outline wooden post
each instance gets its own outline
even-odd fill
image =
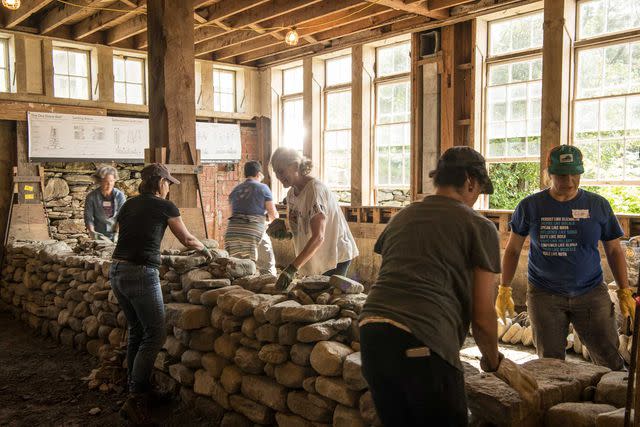
[[[411,177],[410,190],[412,200],[419,200],[419,194],[424,193],[424,181],[422,178],[424,166],[424,143],[423,132],[425,119],[423,116],[424,107],[423,86],[423,67],[418,64],[420,57],[420,33],[413,33],[411,37],[411,110],[411,149],[410,147],[411,158],[410,173]],[[437,131],[437,122],[435,128]]]
[[[167,147],[168,162],[176,164],[193,164],[190,159],[196,159],[195,148],[195,86],[194,51],[193,0],[148,0],[147,26],[149,62],[149,102],[150,148]],[[182,184],[171,189],[169,198],[179,207],[197,207],[197,184],[195,175],[177,175]]]
[[[303,58],[303,124],[305,132],[303,148],[304,155],[312,160],[314,169],[313,173],[317,176],[321,175],[322,168],[321,163],[321,143],[322,131],[321,127],[322,109],[322,88],[324,85],[324,76],[323,61],[311,57]]]
[[[573,79],[569,78],[572,64],[572,45],[575,35],[575,0],[544,0],[544,35],[541,119],[540,184],[542,189],[546,187],[546,161],[548,153],[553,147],[568,143],[570,128],[569,123],[570,119],[569,115],[571,94],[571,83]]]
[[[213,75],[213,64],[207,61],[200,62],[201,84],[200,99],[199,103],[201,109],[207,111],[213,111],[214,102]]]
[[[351,137],[351,206],[366,206],[371,204],[371,142],[372,102],[371,97],[374,72],[375,48],[359,45],[352,48],[352,83],[351,122],[352,126]]]
[[[113,60],[113,49],[105,46],[97,46],[98,66],[98,84],[99,100],[107,102],[114,102],[114,83]]]

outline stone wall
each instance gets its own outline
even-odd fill
[[[183,401],[208,417],[212,423],[227,426],[275,425],[284,426],[353,426],[379,425],[371,397],[361,373],[359,334],[356,319],[366,298],[361,284],[338,277],[309,277],[302,279],[291,293],[285,296],[275,292],[273,276],[256,274],[254,262],[231,258],[212,241],[205,241],[215,254],[215,260],[209,264],[191,252],[179,253],[163,257],[161,285],[166,304],[167,340],[155,363],[154,382],[164,390],[175,392]],[[122,352],[117,351],[125,336],[126,320],[111,289],[108,276],[112,246],[98,246],[94,241],[82,240],[84,255],[74,254],[64,242],[15,242],[7,248],[8,257],[0,285],[0,309],[9,310],[31,327],[61,343],[88,352],[102,360],[102,369],[110,368],[109,375],[92,373],[88,385],[108,391],[112,388],[103,382],[105,377],[113,378],[124,371],[113,360],[123,361]],[[541,425],[544,418],[553,422],[591,416],[594,425],[596,417],[615,417],[624,402],[625,378],[604,368],[587,364],[579,366],[555,360],[534,360],[523,365],[534,373],[541,386],[539,405],[533,406],[521,400],[516,392],[491,374],[481,374],[467,363],[465,370],[469,406],[476,420],[502,426]]]
[[[400,207],[409,205],[411,202],[411,194],[409,189],[395,189],[381,188],[376,190],[377,192],[376,197],[377,205],[384,206],[391,206]]]

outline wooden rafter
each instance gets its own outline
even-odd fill
[[[382,6],[374,6],[366,9],[356,9],[355,13],[352,9],[332,14],[306,22],[297,30],[300,38],[306,40],[310,43],[315,43],[322,41],[321,34],[328,29],[335,27],[343,27],[355,22],[362,21],[367,25],[371,22],[371,18],[378,15],[383,15],[392,17],[396,17],[398,13]],[[224,60],[236,56],[259,50],[263,50],[275,45],[282,47],[284,46],[268,38],[262,37],[251,42],[223,48],[213,53],[213,59],[218,60]],[[310,42],[306,37],[312,36],[316,39]]]
[[[396,10],[437,19],[444,19],[449,16],[448,11],[440,9],[438,10],[433,10],[422,0],[410,2],[406,2],[402,0],[366,0],[368,1],[391,8]]]
[[[427,5],[429,10],[437,10],[446,9],[464,4],[473,2],[475,0],[427,0]]]
[[[5,17],[4,24],[5,28],[12,28],[19,24],[44,8],[55,0],[23,0],[21,6],[18,10],[12,11],[8,11]]]
[[[115,0],[75,0],[74,5],[66,3],[60,3],[54,8],[46,13],[40,20],[40,34],[46,34],[61,26],[66,24],[74,20],[80,20],[90,16],[96,11],[95,8],[109,6],[115,2]]]
[[[412,18],[401,12],[393,10],[388,10],[378,15],[369,17],[346,25],[338,26],[315,33],[314,36],[318,41],[312,44],[300,41],[298,45],[293,47],[280,44],[265,48],[256,50],[236,57],[236,62],[242,64],[250,63],[271,56],[289,53],[296,53],[296,51],[304,51],[318,49],[326,44],[331,44],[333,39],[347,36],[370,29],[374,29]],[[420,22],[426,22],[429,18],[419,17]]]
[[[271,29],[270,33],[279,33],[282,28],[288,28],[294,26],[308,25],[310,21],[319,17],[346,10],[353,14],[354,7],[363,5],[362,0],[346,0],[338,2],[326,2],[318,5],[312,8],[306,8],[262,22],[261,25],[266,28]],[[214,51],[220,49],[260,38],[261,34],[256,34],[246,31],[236,31],[232,33],[222,35],[206,42],[202,43],[196,45],[196,56],[200,56]]]
[[[146,0],[138,0],[137,4],[130,2],[126,2],[134,5],[133,9],[129,4],[114,4],[109,8],[123,11],[121,13],[114,10],[105,11],[101,11],[75,24],[72,31],[74,39],[80,40],[94,33],[105,29],[114,27],[129,20],[133,17],[139,14],[146,9]]]

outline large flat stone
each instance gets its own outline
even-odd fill
[[[614,411],[600,414],[596,417],[596,427],[624,427],[625,409],[621,408]],[[630,420],[633,420],[634,413],[631,409]]]
[[[271,424],[273,422],[274,416],[273,410],[266,406],[249,399],[248,399],[241,395],[231,395],[229,398],[231,408],[237,412],[240,413],[255,423],[263,425]]]
[[[624,407],[626,403],[627,388],[629,373],[627,372],[610,372],[603,376],[597,386],[595,397],[595,403],[604,403],[612,405],[618,408]]]
[[[331,286],[347,294],[358,294],[364,292],[364,286],[358,282],[343,276],[335,275],[330,278],[329,282]]]
[[[321,341],[315,345],[310,356],[310,362],[315,371],[324,376],[337,376],[342,375],[343,367],[343,362],[346,357],[354,351],[350,347],[338,342],[330,341]]]
[[[329,406],[319,406],[310,401],[308,397],[309,393],[302,391],[292,391],[288,393],[287,402],[288,407],[293,413],[301,416],[311,421],[329,423],[332,421],[333,411],[333,407]]]
[[[301,366],[289,361],[286,362],[275,367],[274,375],[277,382],[289,388],[295,389],[298,388],[302,388],[305,379],[316,375],[313,369],[307,366]]]
[[[563,426],[580,427],[596,427],[596,419],[599,414],[607,413],[615,410],[614,406],[603,404],[599,404],[588,402],[566,402],[554,406],[546,413],[545,420],[545,426],[550,427],[559,427]]]
[[[322,322],[311,324],[300,328],[297,332],[297,337],[298,341],[306,343],[329,340],[340,332],[345,330],[351,326],[352,319],[348,318],[341,318],[339,319],[332,319]]]
[[[348,387],[354,390],[363,390],[368,387],[367,383],[362,374],[361,352],[355,352],[345,357],[343,364],[343,373],[342,371],[343,378]]]
[[[341,378],[327,377],[321,376],[316,379],[315,387],[318,393],[323,396],[333,400],[346,406],[353,407],[357,406],[361,393],[348,388],[345,382]]]
[[[199,329],[210,325],[208,309],[206,307],[184,303],[170,303],[165,305],[166,321],[169,325],[175,326],[184,330]]]
[[[232,315],[240,317],[244,317],[252,315],[255,309],[260,306],[270,306],[286,300],[286,295],[281,295],[252,294],[254,295],[249,295],[239,300],[232,308]]]
[[[323,321],[332,318],[338,314],[341,309],[336,305],[329,305],[311,304],[309,305],[304,305],[296,307],[287,307],[282,310],[281,317],[283,321],[288,322],[315,323]]]
[[[266,310],[265,315],[266,320],[270,323],[274,325],[279,325],[283,323],[282,316],[283,311],[287,308],[293,308],[301,306],[298,302],[291,300],[288,300],[272,305]],[[262,306],[255,309],[259,310]]]
[[[287,389],[270,378],[263,376],[251,375],[247,375],[242,378],[241,393],[248,398],[267,406],[275,410],[284,412],[288,409],[286,403],[287,397]]]

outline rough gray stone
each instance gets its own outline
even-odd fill
[[[337,305],[329,305],[311,304],[309,305],[304,305],[297,307],[286,307],[282,310],[281,319],[285,322],[291,322],[314,323],[330,319],[339,313],[340,309]]]
[[[341,343],[330,341],[321,341],[316,344],[313,349],[310,358],[311,365],[315,371],[324,376],[337,376],[342,375],[344,359],[354,351],[351,348]]]
[[[306,343],[320,341],[329,340],[340,332],[345,330],[351,326],[352,319],[348,318],[343,318],[339,319],[331,319],[326,321],[305,326],[301,328],[297,331],[297,337],[298,341]]]
[[[198,329],[209,326],[209,314],[206,308],[207,307],[184,303],[170,303],[165,305],[165,313],[167,325],[168,324],[185,330]]]
[[[266,320],[270,323],[274,325],[278,325],[283,323],[282,317],[282,313],[285,308],[297,307],[301,306],[297,301],[287,300],[271,306],[266,310],[265,315]],[[256,308],[258,311],[261,307]],[[261,320],[256,316],[257,320]],[[256,313],[253,314],[256,315]]]
[[[628,372],[611,372],[604,375],[600,380],[597,386],[595,397],[595,402],[610,404],[618,408],[624,407],[626,403],[627,386],[629,374]]]
[[[333,427],[365,427],[366,425],[360,414],[360,412],[356,409],[341,405],[337,405],[334,411],[333,418]]]
[[[585,427],[596,427],[596,419],[599,414],[611,412],[617,409],[611,405],[601,404],[597,404],[589,402],[566,402],[554,406],[546,413],[545,420],[545,426],[553,427],[558,426]]]
[[[331,286],[347,294],[358,294],[364,292],[364,286],[358,282],[343,276],[338,275],[334,275],[330,278],[329,282]]]
[[[245,416],[252,421],[258,424],[270,424],[273,422],[274,416],[273,410],[263,405],[246,398],[241,395],[231,395],[229,399],[231,407],[234,411],[238,412]]]
[[[293,413],[301,416],[306,419],[317,422],[328,423],[332,422],[333,411],[333,407],[320,407],[311,402],[308,397],[309,393],[302,391],[290,391],[287,396],[287,406]]]
[[[295,344],[291,347],[290,356],[292,361],[298,365],[303,366],[310,366],[310,358],[314,345],[310,344],[303,344],[299,343]]]
[[[366,389],[368,387],[367,383],[362,374],[361,352],[356,352],[346,356],[343,365],[343,378],[348,387],[358,391]]]
[[[233,360],[236,366],[237,366],[243,371],[250,374],[262,374],[264,367],[264,362],[259,358],[259,354],[257,350],[249,348],[244,347],[240,347],[236,352],[235,356]]]
[[[220,378],[223,370],[230,362],[226,359],[222,357],[215,353],[211,352],[212,353],[207,353],[202,356],[201,361],[202,366],[215,378]]]
[[[267,344],[259,350],[258,356],[263,362],[268,363],[275,364],[279,364],[283,363],[287,361],[289,357],[289,348],[278,344]]]
[[[287,389],[270,378],[263,376],[251,375],[243,376],[241,387],[241,393],[246,397],[278,411],[287,411],[286,401],[287,397]]]
[[[358,402],[360,395],[360,393],[348,388],[345,382],[340,378],[320,376],[316,380],[315,388],[319,394],[349,407],[355,407]]]
[[[315,372],[309,366],[301,366],[288,361],[276,366],[274,374],[277,382],[289,388],[302,388],[304,380],[309,377],[314,376]]]

